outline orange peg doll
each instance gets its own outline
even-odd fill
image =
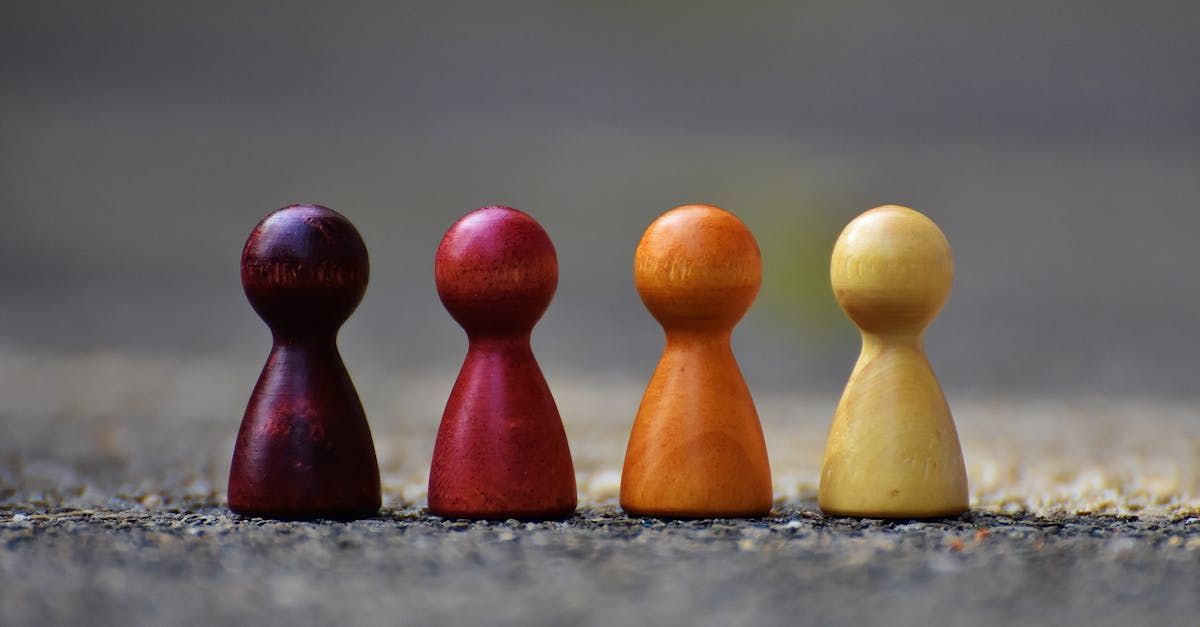
[[[729,344],[733,329],[754,301],[761,283],[761,254],[752,233],[736,216],[715,206],[687,205],[666,212],[649,226],[636,249],[634,268],[635,283],[641,299],[666,332],[666,346],[638,410],[626,454],[620,494],[620,504],[630,514],[682,518],[763,516],[772,506],[772,483],[766,447],[753,400]]]

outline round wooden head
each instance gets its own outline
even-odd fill
[[[369,276],[368,254],[364,242],[352,224],[336,211],[317,205],[292,205],[268,214],[250,233],[242,254],[241,277],[245,293],[253,308],[274,332],[291,335],[334,331],[349,317],[364,296]]]
[[[860,328],[869,332],[912,332],[922,330],[937,315],[949,296],[954,274],[952,251],[946,238],[937,225],[921,213],[905,207],[890,205],[871,209],[851,221],[838,238],[832,254],[831,281],[838,304]]]
[[[736,216],[718,207],[706,205],[686,205],[667,211],[646,229],[635,253],[634,272],[635,285],[646,307],[665,328],[689,328],[732,327],[747,311],[758,293],[762,275],[760,251],[752,233]]]
[[[439,295],[446,309],[469,334],[524,332],[531,330],[550,304],[556,290],[558,278],[557,256],[549,236],[533,218],[518,210],[501,206],[489,206],[471,212],[454,223],[444,236],[437,250],[435,260],[435,281]]]

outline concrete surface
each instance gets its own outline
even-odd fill
[[[1193,624],[1200,607],[1200,408],[1193,403],[1095,396],[1044,398],[951,397],[970,475],[973,512],[955,521],[883,522],[824,518],[814,506],[817,468],[835,398],[763,393],[757,399],[772,458],[778,507],[768,520],[669,522],[625,518],[615,506],[625,439],[642,388],[638,382],[598,377],[585,381],[549,372],[571,441],[581,494],[581,514],[565,522],[529,524],[446,521],[422,515],[426,476],[440,405],[454,373],[359,375],[381,461],[386,509],[379,518],[349,523],[281,523],[233,518],[221,505],[232,442],[257,363],[196,359],[185,361],[131,353],[60,353],[0,350],[0,624],[444,624],[467,625],[781,624]]]
[[[428,625],[824,625],[1190,624],[1200,609],[1200,518],[1153,521],[1097,516],[1014,516],[972,513],[954,521],[886,522],[826,518],[805,507],[786,507],[764,520],[714,520],[679,522],[628,518],[610,509],[584,510],[570,521],[541,523],[446,521],[411,510],[386,510],[380,518],[349,523],[284,523],[237,519],[211,502],[196,502],[189,511],[80,510],[33,507],[0,510],[0,616],[5,624],[344,625],[371,624]]]

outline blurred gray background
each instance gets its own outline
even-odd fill
[[[641,3],[81,3],[8,3],[0,21],[0,346],[11,355],[135,355],[184,373],[196,361],[239,364],[227,387],[202,391],[234,424],[269,346],[269,336],[240,293],[237,264],[245,235],[266,212],[293,202],[320,202],[341,211],[358,226],[371,251],[373,283],[342,335],[343,352],[355,377],[387,382],[434,371],[446,388],[428,391],[441,403],[465,350],[465,338],[440,306],[432,282],[433,252],[444,230],[463,213],[487,203],[524,208],[542,222],[558,246],[562,274],[557,298],[535,334],[535,347],[550,380],[645,382],[659,354],[661,333],[632,288],[630,260],[641,232],[660,212],[687,202],[716,203],[740,215],[760,238],[766,279],[758,302],[735,336],[736,349],[755,392],[838,393],[858,351],[858,336],[833,303],[827,277],[829,252],[840,228],[857,213],[882,203],[907,203],[937,220],[955,248],[958,274],[952,298],[927,338],[936,370],[951,393],[1195,395],[1200,217],[1200,4],[1188,2],[955,3],[741,3],[662,1]]]
[[[4,2],[0,8],[0,623],[236,623],[396,617],[422,622],[613,625],[630,616],[699,624],[820,620],[858,624],[1125,623],[1132,617],[1189,625],[1200,540],[1200,372],[1200,284],[1200,3],[1155,1],[826,3],[677,1],[614,2]],[[373,282],[340,342],[371,422],[389,509],[382,518],[352,524],[270,525],[232,521],[221,507],[233,436],[271,340],[241,293],[238,262],[247,233],[269,211],[297,201],[327,204],[352,219],[370,247]],[[766,262],[762,294],[733,339],[768,435],[779,519],[682,525],[626,520],[614,514],[624,441],[663,340],[631,284],[632,253],[644,228],[664,210],[692,201],[718,204],[740,215],[758,237]],[[957,256],[956,289],[927,341],[963,437],[975,513],[960,521],[894,525],[825,519],[814,511],[821,448],[834,404],[860,348],[856,331],[835,306],[828,282],[828,257],[839,230],[859,212],[891,202],[923,210],[946,231]],[[441,305],[431,280],[434,248],[459,216],[485,204],[508,204],[532,213],[554,238],[560,257],[559,293],[533,339],[571,440],[584,515],[561,525],[467,525],[421,516],[434,429],[467,345]],[[1173,517],[1174,522],[1132,522],[1087,513]]]

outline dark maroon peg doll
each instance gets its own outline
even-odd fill
[[[447,517],[490,519],[540,519],[569,517],[575,510],[577,497],[574,471],[566,435],[554,400],[530,347],[532,329],[546,310],[556,290],[558,275],[556,252],[547,234],[535,220],[519,210],[495,206],[472,211],[453,225],[444,236],[435,256],[435,282],[443,304],[468,335],[468,352],[445,409],[435,445],[429,483],[429,511]]]
[[[381,505],[379,472],[370,431],[362,406],[336,346],[337,331],[362,300],[369,279],[368,252],[358,232],[346,218],[331,209],[315,205],[292,205],[269,214],[252,231],[243,249],[241,275],[246,297],[273,333],[273,346],[245,412],[234,449],[228,487],[228,507],[238,514],[284,519],[346,519],[376,515]]]

